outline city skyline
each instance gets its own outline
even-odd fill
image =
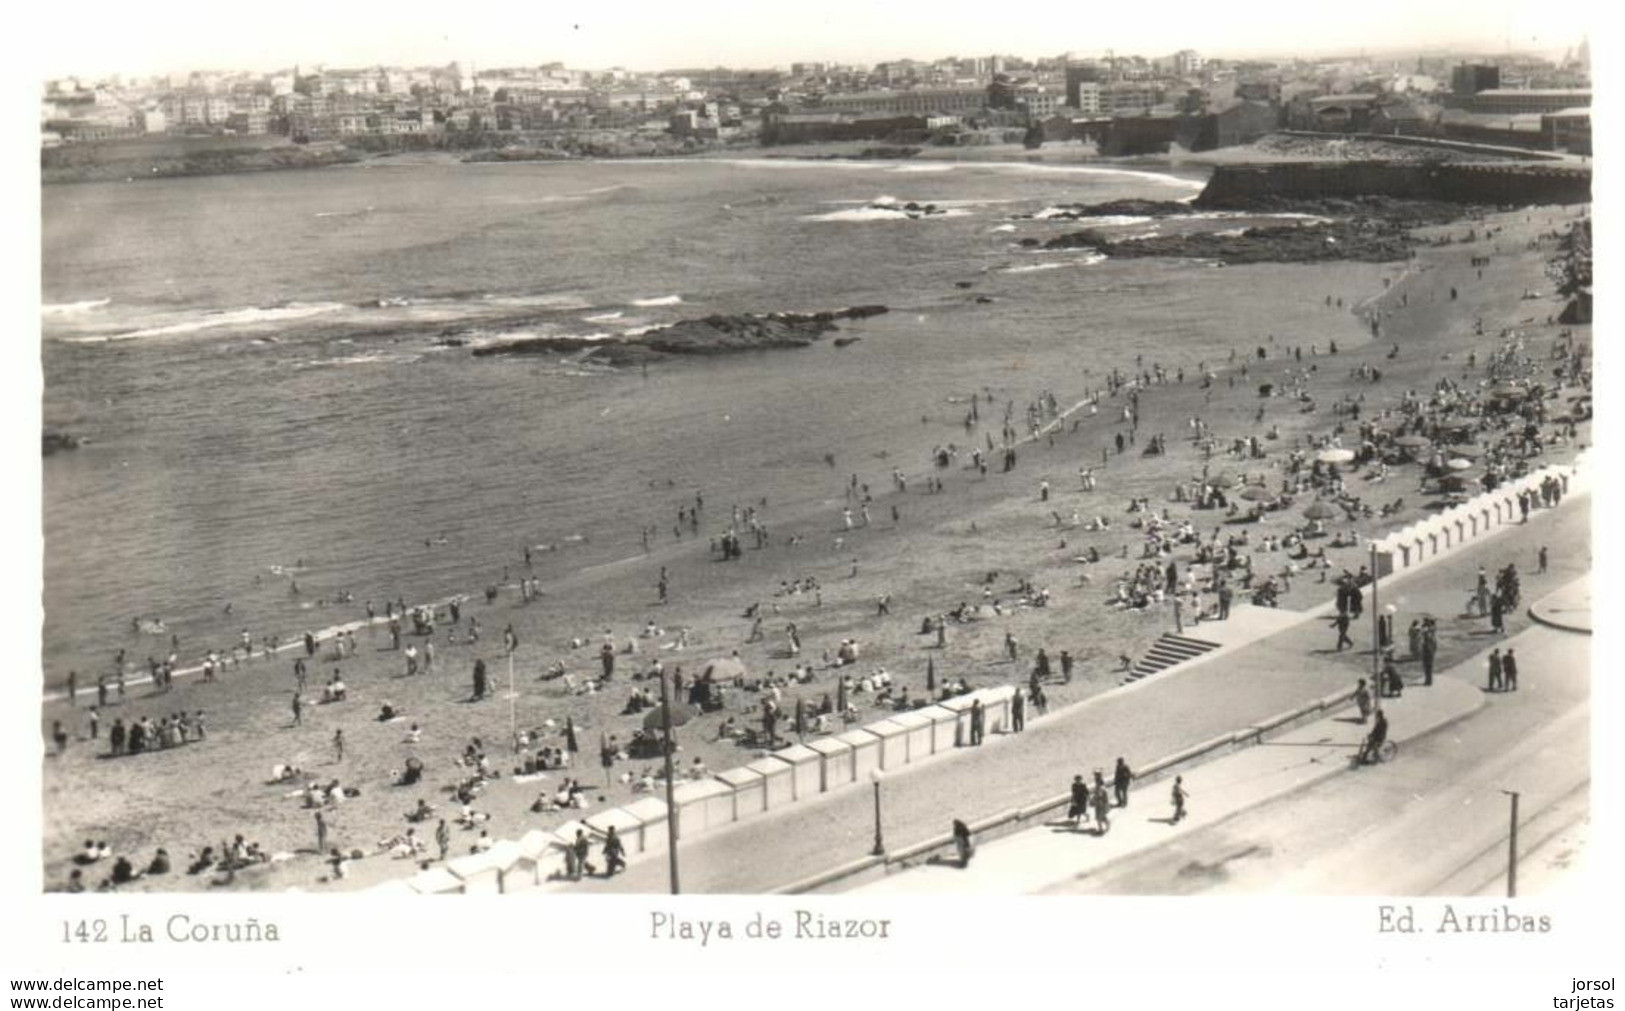
[[[620,68],[645,74],[686,67],[773,67],[798,62],[872,63],[998,53],[1032,59],[1072,52],[1081,58],[1116,53],[1157,57],[1188,48],[1216,58],[1383,56],[1425,52],[1493,53],[1506,51],[1560,53],[1588,34],[1583,5],[1504,2],[1482,6],[1468,25],[1450,11],[1385,0],[1362,8],[1359,24],[1347,24],[1276,3],[1254,6],[1245,20],[1208,8],[1148,24],[1131,10],[1082,12],[1055,4],[1029,6],[1024,17],[988,25],[985,11],[960,3],[879,7],[856,0],[834,0],[811,11],[770,17],[733,0],[691,14],[638,0],[617,7],[615,21],[600,21],[576,12],[517,9],[486,3],[463,9],[455,25],[418,22],[395,6],[361,4],[334,11],[299,2],[274,21],[247,23],[241,14],[193,0],[165,4],[164,30],[156,31],[152,11],[94,4],[91,17],[42,12],[45,42],[31,52],[36,78],[142,76],[210,70],[269,72],[294,66],[443,65],[454,61],[479,67],[524,67],[557,62],[578,69]],[[1323,47],[1312,43],[1318,30],[1337,42]]]

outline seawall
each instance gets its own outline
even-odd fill
[[[1218,166],[1205,189],[1194,203],[1201,208],[1251,209],[1271,200],[1340,199],[1376,196],[1502,206],[1590,203],[1591,199],[1591,173],[1589,167],[1524,164],[1462,163],[1427,165],[1377,161]]]

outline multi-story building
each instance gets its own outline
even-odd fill
[[[947,114],[964,115],[978,112],[987,107],[987,91],[981,88],[922,88],[896,91],[874,91],[826,95],[820,106],[823,110],[875,115],[918,115]]]
[[[1186,49],[1175,53],[1172,59],[1174,73],[1181,77],[1188,77],[1193,76],[1201,72],[1205,64],[1203,58],[1193,50]]]
[[[1471,95],[1487,90],[1501,88],[1501,72],[1499,66],[1486,64],[1462,64],[1453,68],[1451,74],[1451,91],[1457,95]]]
[[[1150,82],[1121,81],[1107,85],[1101,96],[1102,112],[1113,116],[1141,114],[1166,101],[1166,92],[1160,87]]]
[[[1477,92],[1469,96],[1458,98],[1455,103],[1458,107],[1474,113],[1494,115],[1548,114],[1578,107],[1589,108],[1593,97],[1590,89],[1527,89],[1523,90],[1495,88]]]

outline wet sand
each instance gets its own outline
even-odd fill
[[[186,876],[188,854],[241,833],[270,853],[295,853],[292,859],[237,873],[231,889],[356,887],[413,871],[411,863],[376,855],[353,863],[346,882],[317,886],[328,870],[314,855],[313,813],[287,795],[296,784],[266,784],[272,765],[293,762],[311,779],[338,780],[362,794],[326,811],[330,844],[372,853],[380,840],[406,831],[402,815],[422,797],[446,816],[458,808],[441,788],[465,774],[453,761],[476,735],[505,775],[513,765],[502,629],[511,622],[521,642],[514,664],[519,727],[554,725],[541,743],[558,746],[566,717],[573,718],[581,747],[575,768],[528,785],[499,779],[475,802],[493,838],[508,838],[635,798],[630,786],[606,783],[597,752],[601,733],[627,740],[644,717],[619,715],[634,682],[655,654],[689,678],[737,648],[752,677],[787,673],[785,625],[795,621],[816,680],[784,691],[782,709],[836,695],[836,673],[822,664],[845,637],[862,643],[858,675],[883,665],[912,697],[923,697],[928,657],[939,680],[962,677],[973,686],[1026,682],[1033,652],[1042,645],[1056,667],[1063,648],[1078,661],[1072,683],[1046,685],[1052,710],[1117,686],[1119,654],[1136,655],[1174,623],[1170,606],[1118,611],[1104,604],[1114,578],[1138,566],[1143,534],[1129,527],[1128,500],[1142,496],[1208,535],[1224,517],[1169,501],[1175,483],[1201,477],[1203,458],[1190,441],[1189,417],[1206,420],[1220,444],[1279,425],[1262,461],[1214,455],[1210,471],[1280,483],[1288,450],[1346,420],[1330,410],[1340,397],[1365,395],[1364,417],[1443,376],[1464,379],[1468,351],[1491,352],[1503,327],[1519,327],[1536,357],[1545,355],[1560,327],[1545,325],[1561,308],[1543,271],[1556,243],[1525,248],[1533,235],[1566,226],[1577,208],[1492,215],[1502,233],[1476,243],[1422,248],[1414,262],[1383,268],[1392,284],[1325,309],[1325,327],[1315,334],[1235,333],[1236,362],[1208,362],[1218,381],[1201,390],[1196,365],[1172,350],[1161,363],[1170,379],[1142,390],[1137,445],[1100,463],[1118,430],[1122,393],[1058,425],[1055,434],[1021,446],[1015,470],[1001,474],[996,453],[984,478],[960,460],[945,471],[914,460],[875,460],[858,475],[875,496],[870,527],[845,532],[840,521],[850,469],[830,469],[826,511],[786,522],[765,511],[772,543],[758,551],[745,531],[743,559],[723,563],[706,548],[728,525],[730,503],[706,500],[697,536],[657,531],[649,554],[556,579],[542,578],[543,599],[525,604],[511,583],[489,606],[479,593],[489,574],[470,572],[464,611],[482,624],[479,646],[446,645],[444,621],[437,627],[435,673],[409,679],[381,624],[357,630],[359,654],[341,661],[350,700],[305,708],[303,727],[289,727],[293,651],[229,667],[213,685],[182,676],[165,696],[131,680],[128,699],[103,711],[100,748],[76,739],[64,757],[46,759],[44,856],[47,887],[60,886],[83,839],[105,839],[141,867],[164,845],[176,872],[126,887],[144,890],[207,889],[214,875]],[[97,758],[113,718],[207,710],[209,739],[177,749],[111,760]],[[713,773],[750,760],[754,753],[714,739],[725,715],[754,727],[761,695],[735,690],[726,713],[706,714],[681,730],[680,768],[699,757]],[[1096,393],[1106,371],[1136,366],[1083,351],[1091,376],[990,376],[1015,398],[1015,426],[1044,388],[1067,408]],[[1008,616],[950,626],[946,650],[920,631],[922,617],[980,601],[989,572],[993,594],[1009,606],[1022,579],[1051,591],[1049,608],[1014,607]],[[561,660],[578,683],[595,676],[604,629],[622,646],[652,619],[666,633],[617,658],[616,679],[602,694],[570,697],[560,680],[538,680],[546,666]],[[1382,485],[1348,484],[1373,505],[1404,498],[1401,514],[1329,528],[1375,535],[1425,515],[1415,467],[1401,467]],[[1232,267],[1238,298],[1256,299],[1263,320],[1272,301],[1325,299],[1285,268]],[[532,815],[529,802],[567,775],[591,785],[587,811]],[[1313,413],[1284,398],[1259,399],[1258,385],[1310,367]],[[1295,579],[1281,606],[1305,608],[1330,597],[1332,587],[1312,577]],[[1245,528],[1254,542],[1303,523],[1300,503]],[[44,727],[58,718],[83,737],[86,717],[57,699],[45,704]],[[474,658],[489,665],[494,699],[468,703]],[[984,430],[999,435],[1003,394],[973,434],[943,437],[985,446]],[[426,764],[424,783],[408,789],[389,785],[410,756]],[[325,642],[310,670],[307,704],[334,665]],[[774,596],[782,582],[815,577],[823,595]],[[1111,519],[1109,532],[1066,529],[1073,511]],[[1364,550],[1327,548],[1335,572],[1364,563]],[[750,644],[745,607],[760,602],[765,641]],[[1287,565],[1284,552],[1255,555],[1259,579]],[[963,391],[943,391],[945,417],[968,411]],[[659,502],[692,504],[692,488],[650,493]],[[1357,310],[1381,315],[1383,337],[1373,342]],[[464,853],[477,835],[452,826],[452,854]],[[670,602],[659,604],[655,583],[662,565],[670,571]],[[1139,452],[1159,432],[1170,453],[1145,459]],[[373,720],[386,699],[405,715],[400,723]],[[330,741],[340,727],[349,743],[342,763],[334,760]],[[691,629],[687,649],[661,649],[681,626]],[[654,760],[617,763],[612,776],[655,767]],[[1383,370],[1375,384],[1350,374],[1363,363]],[[1078,470],[1095,467],[1097,489],[1080,490]],[[879,716],[868,696],[855,695],[864,722]],[[1006,632],[1021,642],[1016,663],[1004,658]],[[908,476],[907,493],[892,492],[893,465]],[[401,740],[412,721],[424,728],[421,745]],[[1092,545],[1103,559],[1092,566],[1072,561]],[[1466,234],[1466,221],[1420,234]],[[1479,281],[1468,258],[1492,256]],[[890,616],[876,615],[879,595],[890,594]],[[106,861],[85,872],[92,884],[107,872]],[[943,492],[927,492],[927,476],[941,477]],[[527,575],[516,546],[511,575]],[[1576,340],[1590,345],[1590,327],[1575,327]]]

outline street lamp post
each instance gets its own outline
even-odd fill
[[[1518,823],[1519,792],[1503,790],[1510,798],[1510,827],[1508,857],[1507,884],[1507,898],[1516,898],[1517,837]]]
[[[674,778],[672,755],[673,749],[671,715],[667,675],[663,667],[659,672],[662,714],[666,806],[668,814],[668,849],[670,886],[671,894],[676,895],[680,893],[677,850],[678,834],[678,812],[673,800]]]
[[[1378,595],[1378,582],[1377,549],[1375,543],[1371,543],[1370,548],[1371,595],[1370,606],[1373,617],[1373,649],[1372,658],[1374,711],[1381,714],[1383,694],[1386,686],[1382,683],[1381,646],[1381,620]]]
[[[875,829],[872,856],[885,856],[885,850],[882,833],[881,800],[881,784],[884,776],[879,769],[873,769],[870,774],[870,778],[873,784],[874,794]]]

